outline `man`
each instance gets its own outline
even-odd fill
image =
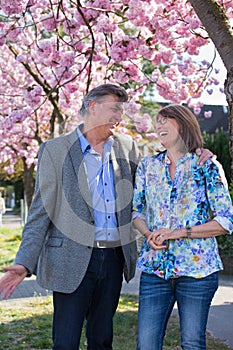
[[[112,349],[113,328],[112,320],[118,304],[124,270],[124,278],[128,281],[134,276],[137,253],[134,233],[131,227],[131,203],[133,188],[132,184],[139,154],[137,147],[130,137],[112,134],[121,120],[123,109],[123,103],[127,101],[128,97],[124,89],[112,84],[106,84],[93,89],[85,98],[80,112],[85,122],[69,135],[51,140],[41,146],[40,152],[34,199],[29,211],[28,220],[23,231],[22,241],[13,266],[6,268],[7,272],[0,284],[0,291],[4,290],[3,297],[11,294],[19,283],[28,275],[35,273],[39,284],[43,287],[53,291],[54,310],[53,329],[53,349],[74,350],[78,349],[84,319],[87,319],[86,333],[88,350]]]
[[[91,90],[84,99],[80,112],[85,121],[71,134],[51,140],[43,144],[40,149],[34,199],[29,211],[28,220],[23,231],[22,242],[13,265],[4,269],[7,271],[0,281],[0,289],[3,298],[11,295],[16,287],[25,277],[35,273],[39,284],[43,287],[53,291],[54,312],[53,323],[53,350],[75,350],[79,348],[80,338],[84,320],[87,319],[86,328],[87,350],[112,350],[113,328],[113,318],[118,304],[123,275],[128,282],[134,275],[137,255],[134,231],[131,226],[131,206],[134,176],[140,154],[135,144],[128,136],[118,135],[114,132],[121,120],[124,102],[128,99],[127,93],[121,87],[110,84],[103,84]]]

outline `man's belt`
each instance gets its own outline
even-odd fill
[[[121,246],[121,242],[120,240],[116,241],[112,241],[96,240],[98,241],[94,241],[94,243],[93,247],[96,248],[102,248],[100,249],[107,248],[114,248],[119,247]]]

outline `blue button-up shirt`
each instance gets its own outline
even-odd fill
[[[114,175],[112,163],[110,158],[110,154],[113,143],[113,138],[107,139],[104,145],[103,157],[95,151],[81,132],[77,127],[77,131],[85,163],[91,193],[94,212],[95,226],[95,240],[114,241],[119,240],[119,233],[117,225],[116,210],[116,205],[115,201],[116,199],[114,181]]]

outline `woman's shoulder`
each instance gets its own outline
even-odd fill
[[[222,171],[223,167],[221,163],[215,158],[217,157],[213,157],[208,159],[207,159],[203,165],[201,166],[204,171],[207,171],[215,169],[217,171]]]
[[[225,174],[222,164],[214,158],[210,159],[209,159],[204,163],[203,168],[203,170],[205,175],[208,176],[208,175],[213,177],[214,175],[216,177],[220,176],[224,182],[226,181]]]
[[[154,155],[149,155],[142,158],[138,165],[138,172],[147,173],[156,173],[162,166],[162,164],[160,160],[160,156],[157,154],[152,154]]]
[[[198,162],[199,156],[195,155],[194,155],[193,159],[194,161],[194,165],[193,163],[195,170],[196,170],[202,174],[207,178],[212,178],[218,179],[216,178],[221,178],[222,182],[225,183],[226,183],[226,179],[224,170],[222,164],[214,157],[207,159],[203,165],[199,165]]]
[[[164,159],[165,159],[165,155],[166,151],[162,152],[155,152],[154,154],[143,157],[142,156],[142,161],[145,162],[161,161]]]

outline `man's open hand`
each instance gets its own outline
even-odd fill
[[[27,269],[23,266],[18,264],[15,264],[8,267],[3,268],[6,272],[2,278],[0,280],[0,293],[2,293],[2,299],[7,298],[5,297],[10,297],[16,288],[23,280],[27,275],[28,273]]]

